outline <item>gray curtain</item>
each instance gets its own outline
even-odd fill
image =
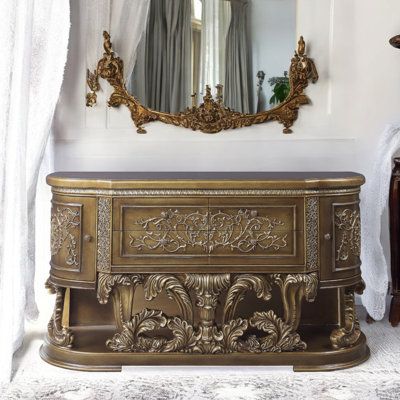
[[[231,0],[231,21],[227,35],[226,52],[226,71],[225,80],[224,101],[225,105],[237,111],[244,113],[249,113],[252,108],[251,99],[251,79],[250,58],[248,52],[249,47],[247,26],[248,10],[248,0]]]
[[[191,84],[191,0],[151,0],[149,14],[148,26],[146,34],[145,53],[145,103],[148,107],[160,111],[175,113],[182,111],[190,104]]]

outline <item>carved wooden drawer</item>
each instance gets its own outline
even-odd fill
[[[204,264],[242,264],[245,256],[247,264],[262,265],[304,265],[304,198],[287,199],[271,198],[261,200],[252,198],[244,199],[205,199],[192,198],[186,199],[114,199],[113,243],[113,264],[154,264],[159,262],[161,254],[172,263],[185,264],[197,263]]]
[[[154,264],[160,262],[159,256],[165,256],[168,262],[185,264],[194,262],[203,264],[207,263],[208,249],[208,199],[189,198],[179,199],[157,198],[159,199],[115,199],[113,206],[114,211],[113,226],[113,260],[115,264]]]
[[[95,278],[95,255],[96,245],[95,241],[96,233],[95,229],[96,225],[96,219],[93,211],[96,207],[96,201],[94,198],[74,197],[67,197],[54,195],[52,200],[51,219],[51,272],[54,280],[61,284],[63,281],[76,280],[76,287],[89,287],[94,286]]]
[[[264,199],[244,198],[240,199],[230,198],[211,198],[209,204],[209,212],[210,216],[209,229],[210,263],[215,264],[243,264],[243,258],[246,258],[246,264],[264,265],[273,264],[299,265],[304,263],[304,198],[285,199],[279,198],[268,198]]]

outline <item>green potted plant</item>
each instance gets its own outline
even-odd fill
[[[273,88],[272,90],[273,94],[269,102],[271,105],[275,105],[281,103],[286,99],[289,94],[290,90],[289,80],[287,71],[284,71],[284,76],[282,77],[273,77],[268,80],[268,82]]]

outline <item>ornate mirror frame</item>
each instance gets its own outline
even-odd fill
[[[302,35],[298,43],[298,47],[291,61],[289,72],[290,91],[288,97],[275,108],[254,114],[244,114],[230,109],[223,104],[222,85],[218,85],[216,99],[211,94],[211,88],[206,86],[206,94],[203,98],[204,102],[196,106],[196,98],[192,95],[192,106],[177,114],[172,114],[155,111],[145,107],[133,96],[127,90],[123,75],[124,61],[113,52],[109,33],[104,30],[104,55],[98,62],[97,67],[93,72],[87,70],[87,83],[91,91],[86,96],[86,106],[93,107],[97,101],[97,96],[96,92],[100,90],[99,77],[105,79],[114,89],[108,101],[108,106],[115,107],[125,104],[129,109],[133,120],[137,128],[137,133],[146,133],[143,125],[152,121],[160,121],[165,123],[201,131],[205,133],[217,133],[223,130],[240,128],[271,121],[277,121],[284,126],[283,133],[292,133],[291,128],[298,116],[298,110],[301,105],[310,104],[310,99],[303,93],[309,82],[316,83],[318,79],[318,73],[314,61],[307,56],[305,52],[306,46]]]

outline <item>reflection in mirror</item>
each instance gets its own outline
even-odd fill
[[[296,0],[150,0],[150,6],[147,27],[142,37],[137,54],[137,60],[128,87],[131,93],[144,105],[154,110],[177,114],[194,104],[202,104],[206,86],[211,86],[213,96],[217,93],[216,85],[223,84],[223,101],[226,106],[236,111],[244,113],[262,112],[274,107],[283,101],[289,93],[289,83],[287,72],[296,42]]]

